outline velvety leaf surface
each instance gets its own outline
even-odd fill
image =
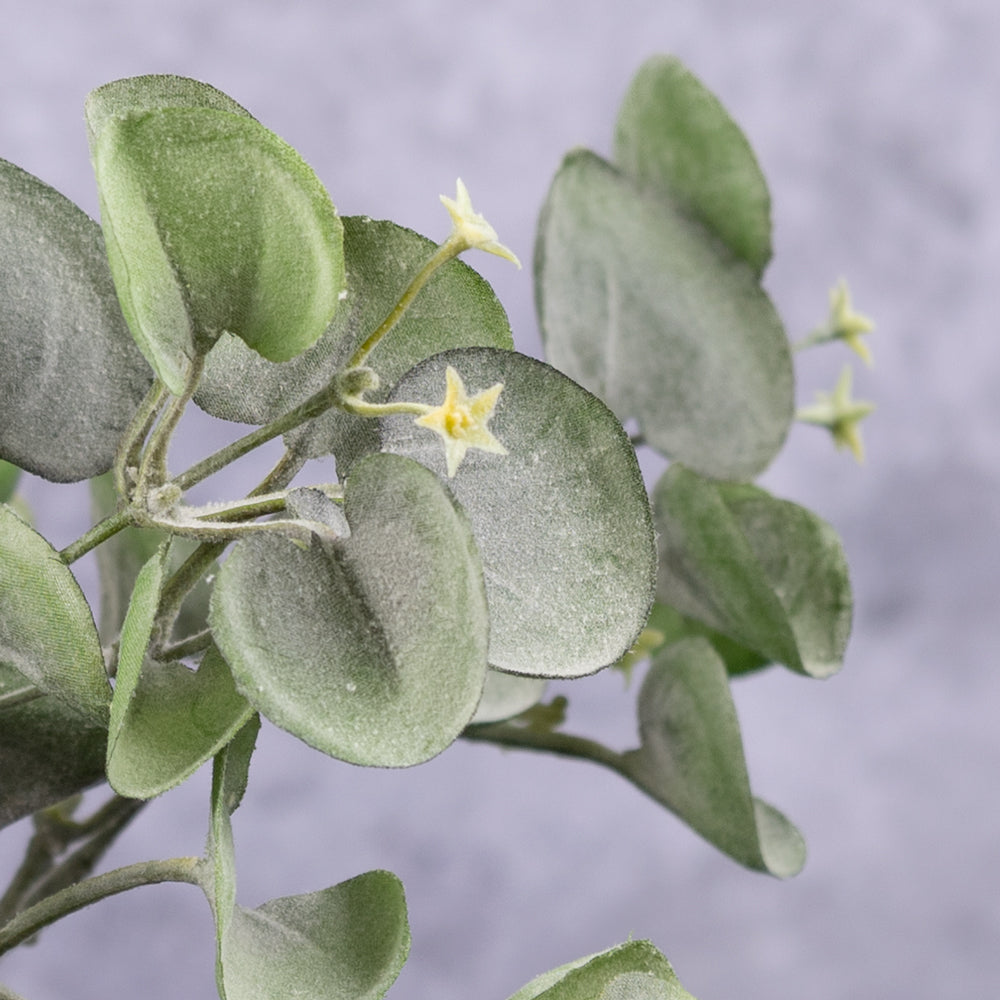
[[[152,380],[152,372],[132,341],[115,294],[100,228],[71,202],[33,176],[0,159],[0,457],[53,482],[78,481],[102,473],[112,465],[119,440]]]
[[[301,1000],[379,1000],[396,979],[406,959],[411,941],[402,884],[388,871],[372,871],[319,892],[271,900],[255,910],[237,907],[222,942],[222,966],[226,1000],[257,1000],[261,997],[295,997]]]
[[[693,1000],[692,996],[681,986],[668,962],[649,941],[638,940],[629,942],[563,966],[537,977],[508,1000],[619,1000]]]
[[[53,695],[44,696],[0,709],[0,828],[54,804],[100,781],[104,775],[106,732],[105,727],[90,723]],[[31,682],[12,667],[0,662],[0,699],[31,686]]]
[[[479,557],[465,517],[436,477],[418,464],[396,455],[375,454],[357,462],[345,483],[345,509],[351,535],[335,541],[317,537],[307,550],[277,535],[259,535],[238,542],[219,573],[212,600],[211,621],[215,638],[243,694],[269,719],[324,752],[355,763],[382,766],[408,766],[430,758],[450,744],[473,716],[485,681],[488,618]]]
[[[778,811],[752,796],[742,746],[742,740],[725,666],[707,641],[696,637],[665,647],[654,656],[639,696],[640,749],[624,754],[624,772],[651,796],[669,808],[707,840],[745,866],[784,878],[796,874],[805,862],[805,847],[801,835]]]
[[[107,117],[94,137],[92,155],[99,188],[108,254],[122,308],[140,348],[172,393],[182,392],[190,358],[205,352],[224,331],[234,334],[271,361],[285,361],[308,348],[322,335],[335,311],[344,282],[341,223],[320,182],[292,148],[247,115],[203,106],[168,107]]]
[[[60,699],[67,707],[92,724],[106,727],[111,693],[98,634],[88,604],[74,576],[47,541],[18,517],[8,505],[1,505],[0,514],[0,663],[12,666],[42,690]]]
[[[507,451],[506,456],[469,448],[455,475],[445,480],[470,519],[483,562],[491,617],[490,664],[502,670],[528,675],[572,677],[592,673],[615,661],[632,645],[644,623],[650,604],[655,557],[648,501],[635,456],[621,425],[597,398],[548,365],[514,352],[475,348],[439,354],[416,367],[399,381],[390,398],[437,405],[444,399],[446,367],[451,366],[460,374],[469,396],[503,383],[489,428]],[[383,448],[413,457],[446,479],[443,438],[404,415],[382,419]]]
[[[815,677],[825,677],[839,670],[849,634],[852,602],[846,562],[834,530],[809,511],[751,486],[714,483],[676,464],[663,475],[654,490],[654,511],[660,552],[657,599],[768,659]]]
[[[606,401],[622,421],[635,418],[647,445],[708,475],[730,479],[752,479],[768,465],[785,439],[794,410],[792,360],[782,323],[751,267],[720,244],[716,236],[674,200],[638,187],[634,180],[594,154],[583,150],[568,154],[552,184],[539,222],[535,259],[537,307],[548,361]]]
[[[631,83],[620,110],[615,133],[615,161],[641,187],[676,200],[720,238],[736,256],[746,260],[760,276],[771,257],[770,198],[766,182],[748,140],[715,96],[674,57],[656,56],[645,62]]]
[[[344,249],[347,271],[347,295],[325,335],[310,350],[284,364],[268,363],[234,337],[223,336],[210,353],[196,402],[209,413],[225,419],[263,424],[285,413],[327,384],[392,309],[407,286],[435,251],[435,243],[401,226],[363,217],[344,218]],[[365,397],[374,402],[383,400],[399,377],[423,359],[444,349],[468,346],[513,347],[507,316],[485,279],[461,261],[452,260],[435,273],[394,328],[378,345],[367,361],[378,374],[382,385]],[[362,453],[379,450],[376,422],[333,409],[286,437],[286,442],[308,458],[336,454],[338,474],[345,475],[351,462]]]

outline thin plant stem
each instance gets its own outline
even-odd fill
[[[60,551],[59,555],[62,561],[68,566],[115,534],[134,523],[134,515],[129,509],[123,509],[103,519],[91,528],[82,536]]]
[[[614,751],[595,741],[582,737],[556,731],[540,731],[527,726],[508,723],[492,723],[469,726],[463,732],[461,737],[473,741],[492,743],[503,747],[542,751],[598,763],[619,773],[624,773],[623,755]]]

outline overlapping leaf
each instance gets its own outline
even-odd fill
[[[326,333],[309,351],[285,364],[268,363],[234,337],[223,337],[211,351],[196,402],[211,414],[225,419],[262,424],[283,415],[327,384],[395,305],[403,291],[436,249],[431,241],[394,223],[359,217],[344,218],[344,248],[347,270],[347,296]],[[512,347],[512,337],[505,312],[485,280],[461,261],[454,260],[439,268],[390,333],[367,359],[380,378],[380,388],[366,396],[371,401],[383,400],[400,376],[426,357],[445,349],[469,346]],[[361,454],[379,449],[376,423],[334,409],[287,436],[285,441],[307,458],[336,454],[339,475],[345,476],[352,461]]]
[[[640,748],[623,755],[623,773],[726,854],[745,866],[787,878],[799,872],[806,858],[802,836],[780,812],[751,795],[738,721],[731,696],[725,665],[706,640],[695,637],[663,648],[654,657],[639,696]]]
[[[514,352],[472,348],[436,355],[410,371],[396,386],[390,399],[438,405],[444,397],[446,367],[453,366],[462,378],[470,396],[499,383],[503,385],[489,429],[507,450],[506,456],[470,449],[448,485],[469,517],[484,566],[491,621],[490,664],[519,675],[574,677],[592,673],[617,660],[635,641],[649,611],[655,555],[648,501],[635,456],[620,424],[601,401],[547,364]],[[413,457],[446,478],[443,439],[405,415],[382,419],[383,448]]]
[[[437,478],[417,463],[396,455],[376,454],[356,462],[345,484],[345,509],[351,535],[333,540],[317,537],[307,550],[277,535],[260,535],[238,542],[217,577],[211,608],[212,630],[243,694],[269,719],[324,752],[362,765],[407,766],[430,758],[448,746],[472,718],[485,681],[488,620],[481,565],[466,519]]]
[[[527,677],[506,673],[496,670],[489,670],[487,675],[483,693],[472,723],[479,724],[498,721],[518,715],[537,703],[543,696],[547,683],[543,678]]]
[[[801,506],[777,499],[755,486],[713,483],[676,464],[666,471],[653,492],[660,557],[657,590],[658,599],[770,660],[815,677],[826,677],[840,669],[850,627],[852,602],[846,562],[837,536],[825,522]]]
[[[660,193],[641,189],[632,178],[589,151],[569,153],[552,183],[539,223],[535,257],[537,306],[548,361],[605,400],[623,422],[634,418],[649,446],[708,475],[732,479],[752,479],[768,465],[784,441],[793,413],[793,382],[790,350],[780,319],[750,266],[732,253],[682,205]]]
[[[31,472],[56,482],[78,481],[101,473],[111,467],[120,437],[152,380],[152,373],[131,338],[115,294],[100,228],[71,202],[43,182],[0,159],[0,456]]]
[[[41,690],[58,698],[69,709],[93,725],[106,727],[111,693],[99,637],[86,599],[70,569],[60,560],[59,555],[43,537],[21,520],[8,504],[0,508],[0,663],[9,664]]]
[[[342,226],[323,186],[296,152],[249,116],[224,107],[213,97],[203,97],[195,84],[164,94],[161,77],[152,77],[146,95],[142,81],[123,81],[115,94],[103,87],[90,119],[93,161],[101,198],[102,220],[112,272],[123,310],[136,341],[164,383],[175,395],[183,391],[190,360],[206,351],[223,332],[230,332],[269,360],[286,361],[309,347],[322,335],[335,311],[344,285]]]
[[[677,201],[719,237],[734,254],[743,259],[760,275],[771,258],[770,197],[765,180],[748,140],[715,96],[674,57],[656,56],[644,63],[632,82],[621,107],[615,129],[615,161],[641,187]]]

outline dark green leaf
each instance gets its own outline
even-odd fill
[[[1,505],[0,514],[0,663],[9,664],[45,692],[53,695],[91,724],[106,727],[111,693],[98,634],[87,601],[69,568],[44,538],[22,521],[8,505]]]
[[[606,401],[623,421],[634,418],[648,445],[708,475],[732,479],[753,478],[769,464],[783,442],[794,412],[792,359],[782,323],[750,266],[727,250],[712,233],[672,199],[640,189],[633,180],[592,153],[578,150],[567,157],[552,184],[540,219],[535,257],[537,305],[548,361]]]
[[[706,640],[695,637],[663,648],[655,655],[639,696],[639,721],[641,747],[623,755],[623,770],[636,784],[675,813],[711,843],[747,867],[785,878],[798,873],[805,861],[805,846],[800,834],[778,811],[752,796],[742,746],[742,740],[724,664]]]
[[[460,374],[470,397],[499,383],[503,385],[489,429],[507,450],[506,456],[469,448],[449,486],[469,517],[484,565],[491,620],[490,664],[502,670],[529,675],[571,677],[592,673],[617,660],[637,638],[650,607],[655,555],[648,501],[635,456],[621,425],[598,399],[548,365],[514,352],[473,348],[439,354],[413,369],[397,385],[390,399],[440,405],[445,395],[445,369],[451,365]],[[444,439],[405,414],[382,419],[384,449],[411,456],[446,478]]]
[[[286,361],[310,347],[323,333],[335,312],[344,282],[341,223],[322,185],[294,150],[252,118],[215,107],[166,106],[151,110],[121,111],[105,118],[93,137],[92,155],[99,188],[108,254],[122,308],[139,346],[171,392],[182,392],[191,358],[204,353],[223,332],[228,332],[271,361]]]
[[[676,464],[666,471],[653,492],[660,553],[657,599],[766,658],[815,677],[826,677],[840,669],[850,627],[851,597],[846,564],[839,542],[831,528],[810,512],[753,486],[714,483]]]
[[[54,804],[100,781],[104,775],[106,728],[88,722],[53,695],[44,695],[0,709],[0,827]],[[16,692],[28,693],[32,683],[12,667],[0,663],[0,698],[13,697]]]
[[[269,719],[324,752],[360,764],[407,767],[436,755],[455,739],[473,715],[485,681],[488,618],[480,562],[468,524],[439,480],[419,465],[399,456],[376,454],[357,462],[345,483],[345,509],[351,535],[341,539],[316,538],[307,550],[278,535],[262,534],[238,542],[219,573],[212,598],[211,619],[214,634],[243,694]]]
[[[119,441],[152,379],[152,372],[132,341],[115,294],[100,228],[71,202],[33,176],[0,159],[0,456],[35,474],[56,482],[78,481],[102,473],[112,465]]]
[[[360,345],[393,308],[408,284],[435,251],[434,243],[394,223],[351,216],[344,219],[344,248],[347,270],[347,295],[330,328],[315,346],[297,358],[282,365],[266,362],[234,337],[222,337],[210,353],[196,402],[210,413],[224,419],[263,424],[287,412],[329,383]],[[436,272],[394,328],[379,344],[367,361],[380,377],[380,388],[366,395],[370,401],[382,401],[400,376],[427,356],[449,348],[469,346],[513,347],[507,316],[486,281],[461,261],[454,259]],[[288,443],[307,458],[336,454],[338,473],[343,478],[356,456],[379,449],[376,423],[333,409],[287,437]]]
[[[294,997],[303,1000],[380,1000],[395,980],[408,956],[410,937],[402,885],[390,872],[372,871],[316,893],[272,900],[255,910],[237,907],[222,942],[222,976],[226,1000],[258,1000],[262,997]]]
[[[668,962],[650,942],[639,940],[628,942],[568,964],[537,977],[516,993],[508,1000],[694,1000],[681,985]]]
[[[18,467],[6,461],[0,459],[0,503],[5,503],[9,501],[15,492],[21,471]]]
[[[656,56],[645,62],[634,79],[620,109],[615,135],[615,158],[620,168],[644,188],[677,201],[718,236],[735,255],[746,260],[760,276],[771,257],[770,195],[758,162],[744,134],[716,98],[674,57]]]

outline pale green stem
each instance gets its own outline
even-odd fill
[[[123,498],[128,496],[130,490],[129,467],[138,468],[142,446],[157,418],[168,393],[166,387],[161,380],[155,379],[131,421],[124,435],[115,460],[114,471],[115,486],[119,496]]]
[[[623,756],[593,740],[556,731],[541,731],[525,726],[502,722],[469,726],[461,734],[463,738],[474,741],[487,742],[506,747],[542,751],[598,763],[619,773],[624,773]]]
[[[807,335],[792,344],[791,347],[793,352],[797,353],[803,350],[829,342],[836,338],[836,334],[830,330],[828,326],[823,326],[817,328]]]
[[[22,911],[0,929],[0,955],[32,937],[45,927],[66,916],[98,901],[137,887],[166,882],[177,882],[202,885],[202,860],[193,856],[159,861],[141,862],[95,876],[69,886]]]
[[[134,523],[134,516],[131,511],[124,509],[103,519],[91,528],[85,534],[58,553],[61,559],[68,566],[91,550],[118,532]]]
[[[33,685],[25,685],[25,686],[0,694],[0,711],[30,702],[44,695],[43,691]]]
[[[413,414],[421,417],[431,412],[434,408],[425,404],[403,401],[392,403],[370,403],[358,397],[348,397],[339,401],[339,406],[346,411],[355,415],[368,418],[378,418],[398,414]]]

